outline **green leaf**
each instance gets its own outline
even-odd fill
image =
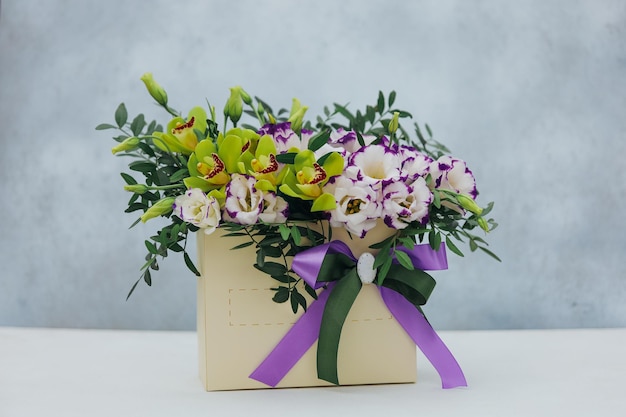
[[[156,169],[156,165],[155,164],[151,162],[139,161],[135,161],[131,163],[130,162],[129,167],[130,169],[136,171],[145,173],[154,171]]]
[[[187,168],[181,168],[173,174],[169,177],[170,183],[175,183],[189,176],[189,172]]]
[[[394,110],[390,110],[390,112],[398,112],[399,116],[399,118],[412,118],[412,114],[406,111],[397,109],[392,109]]]
[[[125,124],[127,120],[128,116],[126,108],[123,102],[118,107],[115,112],[115,121],[119,128],[122,128]]]
[[[284,265],[274,262],[265,262],[263,266],[257,264],[253,264],[255,268],[273,277],[276,277],[284,275],[287,273],[287,269]]]
[[[285,153],[277,155],[276,156],[276,160],[281,163],[288,164],[294,164],[297,153],[291,152],[293,153]]]
[[[464,257],[464,255],[452,241],[450,238],[446,238],[446,245],[448,249],[459,256]]]
[[[500,258],[494,253],[488,249],[484,247],[480,246],[478,248],[480,249],[496,260],[500,262],[502,262]]]
[[[321,132],[314,136],[309,140],[308,149],[312,151],[315,151],[319,149],[328,142],[331,132],[330,130],[326,130]]]
[[[399,240],[403,246],[410,250],[412,250],[413,249],[415,245],[415,241],[414,238],[406,236],[399,238]]]
[[[235,250],[240,249],[251,246],[254,242],[252,241],[248,241],[243,243],[242,243],[231,248],[231,250]]]
[[[470,239],[469,242],[469,246],[471,251],[474,252],[478,247],[477,243],[473,240],[475,239]]]
[[[377,109],[380,114],[382,114],[384,110],[385,106],[385,98],[382,92],[383,91],[379,91],[377,103]]]
[[[104,123],[102,124],[100,124],[94,129],[99,130],[114,129],[118,128],[117,127],[110,124]]]
[[[295,314],[296,313],[298,309],[298,305],[300,306],[304,309],[305,313],[307,309],[307,304],[306,300],[303,295],[299,293],[297,289],[294,288],[292,292],[291,293],[291,298],[292,310]],[[294,305],[295,302],[295,307]]]
[[[124,173],[120,173],[120,174],[126,183],[126,184],[130,185],[134,185],[138,183],[137,182],[133,177],[128,174]]]
[[[146,269],[143,274],[143,278],[145,282],[148,286],[151,286],[152,283],[151,278],[151,274],[149,269]]]
[[[433,195],[433,202],[432,204],[437,208],[441,208],[440,192],[434,192]]]
[[[185,263],[189,270],[190,270],[197,276],[201,276],[200,272],[197,269],[193,263],[187,252],[184,252],[183,254]]]
[[[282,283],[292,283],[296,281],[296,279],[289,275],[283,274],[285,275],[272,275],[272,278]]]
[[[300,246],[301,238],[301,234],[297,226],[292,226],[290,230],[291,235],[293,238],[295,245]]]
[[[314,299],[317,299],[318,297],[318,296],[314,288],[309,285],[305,283],[305,289],[308,294]]]
[[[399,251],[394,251],[396,258],[400,264],[401,265],[406,269],[410,270],[414,270],[415,269],[410,258],[405,252],[401,251],[397,250]]]
[[[262,267],[265,265],[265,250],[261,246],[257,251],[256,256],[256,261],[259,266]]]
[[[363,137],[359,131],[356,131],[356,134],[358,142],[360,146],[365,146],[365,142]]]
[[[440,246],[441,242],[441,234],[437,232],[434,231],[436,230],[432,230],[429,234],[429,243],[430,245],[433,250],[438,250]]]
[[[145,240],[145,245],[149,252],[156,255],[158,252],[156,246],[151,242],[147,240]]]
[[[146,125],[145,119],[143,114],[138,114],[133,120],[130,127],[131,131],[132,131],[133,135],[138,136]]]
[[[354,116],[347,110],[346,106],[342,106],[336,103],[334,103],[335,110],[347,119],[349,120],[350,124],[354,124]]]
[[[377,276],[378,284],[379,286],[383,284],[384,280],[386,277],[392,264],[392,259],[391,257],[387,257],[384,262],[381,266],[378,271],[378,278]]]
[[[273,297],[272,300],[277,303],[282,303],[286,302],[289,298],[290,293],[289,292],[288,288],[284,287],[278,287],[277,291],[276,289],[276,293]]]
[[[141,280],[142,278],[140,277],[134,284],[131,288],[128,294],[127,293],[126,301],[128,301],[128,300],[134,291],[138,284]]]
[[[291,231],[289,227],[286,224],[282,223],[280,224],[279,225],[279,229],[282,239],[282,240],[286,241],[288,240],[291,233]]]
[[[388,101],[388,105],[391,107],[394,103],[396,98],[396,93],[395,91],[391,91],[389,95]]]

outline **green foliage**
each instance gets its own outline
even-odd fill
[[[253,246],[256,251],[255,268],[276,280],[272,299],[278,303],[289,303],[293,312],[307,308],[307,296],[316,299],[317,293],[289,268],[295,255],[309,248],[332,240],[332,231],[323,223],[324,213],[311,213],[312,202],[281,195],[289,204],[290,217],[286,224],[268,224],[260,223],[248,226],[226,222],[220,226],[228,231],[226,237],[249,237],[248,241],[234,245],[231,249],[236,250]],[[187,190],[183,180],[189,177],[189,155],[171,152],[155,134],[164,130],[156,120],[148,121],[142,113],[130,117],[125,104],[121,103],[115,110],[112,123],[103,123],[96,126],[96,130],[115,130],[114,142],[127,144],[132,136],[132,148],[117,152],[115,156],[132,158],[127,171],[120,174],[130,194],[125,212],[142,214],[163,198],[179,196]],[[434,192],[427,224],[414,223],[370,247],[377,252],[373,266],[378,269],[377,284],[382,285],[391,269],[402,268],[412,272],[415,268],[407,254],[397,249],[401,247],[412,249],[416,243],[427,242],[435,250],[444,242],[448,250],[460,256],[465,256],[454,241],[467,244],[471,252],[479,250],[499,261],[484,239],[474,233],[475,229],[494,230],[497,226],[495,220],[485,218],[493,210],[493,203],[489,203],[479,216],[472,214],[467,215],[451,208],[451,204],[458,204],[456,194],[451,192]],[[391,91],[387,96],[379,90],[374,104],[353,112],[346,103],[323,107],[323,114],[314,118],[315,122],[305,121],[302,127],[315,132],[308,144],[308,150],[316,151],[328,143],[332,129],[355,130],[359,144],[364,145],[366,136],[376,136],[374,143],[379,143],[385,135],[394,143],[409,145],[434,159],[451,152],[436,139],[429,125],[412,122],[413,114],[396,107],[396,91]],[[143,242],[147,252],[138,279],[129,290],[128,298],[142,280],[148,286],[152,285],[152,272],[159,269],[158,260],[166,258],[172,252],[181,253],[188,269],[197,276],[201,275],[185,248],[189,232],[196,232],[197,228],[168,213],[163,215],[170,223]],[[275,112],[269,104],[257,97],[246,97],[244,115],[257,119],[255,124],[239,124],[254,130],[268,122],[285,122],[289,116],[289,110],[282,108]],[[204,131],[193,130],[198,140],[217,141],[219,132],[226,130],[226,122],[220,127],[215,120],[215,109],[209,104],[211,115]],[[296,153],[284,153],[276,156],[276,161],[282,164],[294,164]],[[172,116],[180,116],[165,101],[159,105]],[[329,154],[320,157],[318,163],[323,165]],[[129,227],[133,227],[140,222],[139,216]],[[429,175],[425,181],[431,185],[433,180]]]

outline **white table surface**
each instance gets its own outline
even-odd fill
[[[622,380],[626,375],[626,329],[549,330],[439,332],[456,357],[468,378],[469,388],[442,390],[435,369],[418,353],[418,382],[414,384],[215,392],[205,392],[197,376],[196,335],[192,332],[161,332],[22,328],[0,327],[0,417],[40,416],[283,416],[483,416],[598,416],[626,416],[626,390]]]

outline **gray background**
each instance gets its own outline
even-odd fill
[[[288,107],[296,95],[317,114],[325,103],[351,102],[353,110],[374,102],[378,90],[398,92],[397,104],[432,126],[436,136],[467,162],[477,176],[481,203],[496,200],[494,215],[501,225],[488,239],[503,264],[478,253],[462,258],[451,256],[451,270],[436,275],[439,284],[426,309],[436,329],[554,328],[626,326],[625,232],[624,221],[626,182],[624,168],[626,116],[626,5],[620,1],[299,1],[62,1],[6,0],[1,3],[0,38],[0,325],[167,329],[192,329],[195,325],[195,277],[187,272],[181,258],[167,258],[151,287],[141,286],[127,303],[124,297],[138,275],[145,249],[142,241],[159,226],[153,223],[128,231],[135,216],[123,213],[127,199],[119,173],[128,161],[112,157],[110,134],[93,130],[100,122],[112,122],[114,109],[123,100],[132,114],[143,112],[166,123],[168,116],[153,105],[138,77],[150,70],[168,92],[173,107],[186,111],[208,99],[222,107],[230,86],[239,84],[278,107]]]

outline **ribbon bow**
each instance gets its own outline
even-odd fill
[[[273,387],[277,385],[280,381],[315,342],[319,338],[317,353],[317,369],[319,378],[338,385],[337,358],[340,334],[347,315],[362,286],[357,270],[357,260],[344,242],[336,240],[299,253],[293,258],[292,269],[313,288],[326,287],[278,344],[249,377]],[[378,287],[384,302],[391,313],[428,359],[440,375],[443,389],[467,385],[464,375],[456,360],[425,318],[419,306],[425,304],[435,285],[435,280],[423,270],[438,270],[447,269],[446,253],[442,245],[438,251],[432,250],[429,245],[416,245],[413,249],[399,248],[409,256],[415,268],[411,272],[395,262],[391,267],[382,285]]]

